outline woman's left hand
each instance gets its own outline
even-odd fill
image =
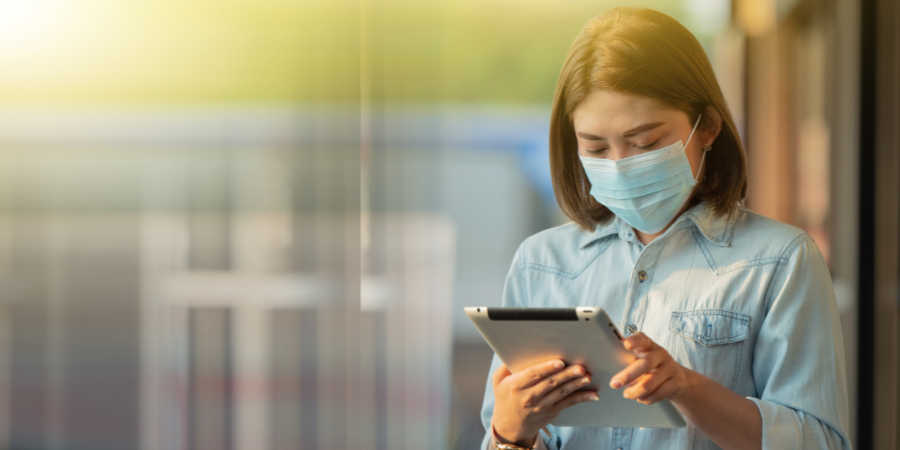
[[[638,359],[613,377],[610,383],[611,388],[617,389],[626,386],[623,394],[625,398],[634,399],[643,404],[653,404],[663,399],[678,400],[688,393],[688,370],[675,361],[667,351],[655,343],[641,331],[623,340],[623,344],[627,350],[633,350]]]

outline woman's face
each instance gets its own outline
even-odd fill
[[[587,96],[574,110],[572,116],[578,144],[578,151],[581,156],[614,160],[619,160],[666,147],[678,141],[686,142],[695,122],[685,112],[671,107],[653,98],[607,90],[596,90]],[[703,175],[697,173],[703,148],[716,137],[699,126],[685,150],[694,174],[699,178]]]

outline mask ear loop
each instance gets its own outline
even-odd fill
[[[711,145],[707,145],[703,150],[704,150],[697,176],[694,177],[695,183],[699,181],[699,176],[702,171],[703,165],[705,161],[705,156],[707,152],[711,150]],[[685,145],[685,149],[686,149],[702,117],[702,113],[699,114],[696,120],[692,130]]]
[[[705,160],[706,153],[712,149],[711,145],[707,145],[703,150],[703,154],[701,159],[701,163],[699,167],[697,176],[695,178],[695,182],[699,182],[699,176],[702,171],[704,162]]]
[[[695,132],[700,120],[702,117],[702,113],[701,113],[696,120],[691,132],[684,146],[686,149],[694,133]]]

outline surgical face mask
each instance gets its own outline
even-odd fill
[[[591,185],[590,193],[596,200],[634,228],[648,234],[660,232],[672,221],[687,201],[697,181],[693,174],[685,152],[685,148],[701,120],[699,116],[685,144],[680,141],[661,149],[615,161],[581,156],[580,159]],[[698,172],[698,177],[705,161],[706,147]]]

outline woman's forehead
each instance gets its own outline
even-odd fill
[[[663,122],[668,124],[674,122],[687,121],[687,115],[683,112],[655,99],[650,97],[607,90],[596,90],[584,98],[573,111],[572,118],[576,131],[583,131],[593,134],[613,133],[618,134],[650,122]]]

